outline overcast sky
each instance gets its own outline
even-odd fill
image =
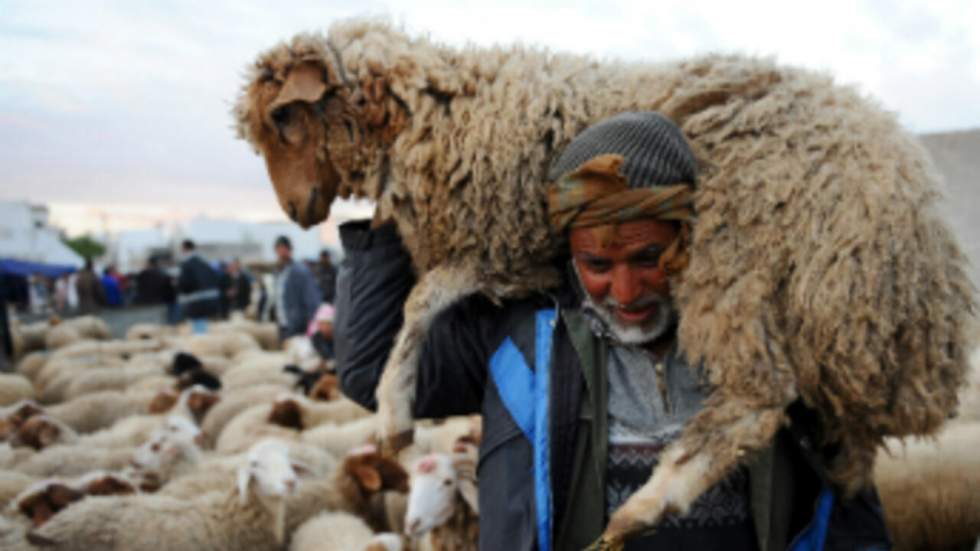
[[[665,60],[712,51],[773,56],[781,62],[823,70],[873,96],[916,132],[980,127],[980,33],[969,26],[980,21],[980,3],[974,0],[905,2],[887,0],[866,2],[617,1],[598,3],[562,1],[416,1],[401,3],[366,0],[263,2],[216,0],[205,2],[57,2],[0,0],[0,200],[14,199],[53,204],[56,218],[75,232],[85,229],[92,218],[122,220],[173,219],[199,214],[282,220],[260,159],[232,133],[229,109],[241,83],[242,70],[258,52],[300,31],[324,29],[335,19],[361,15],[387,15],[407,28],[453,44],[523,42],[568,51],[635,60]]]

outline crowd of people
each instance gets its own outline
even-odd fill
[[[131,306],[165,305],[170,323],[188,320],[196,332],[206,332],[208,320],[227,319],[235,312],[243,312],[251,306],[255,317],[263,321],[277,321],[282,339],[302,334],[313,336],[331,315],[332,307],[317,313],[321,305],[331,306],[335,292],[336,271],[328,251],[324,250],[315,263],[294,259],[292,244],[288,237],[280,236],[273,245],[277,260],[273,273],[263,275],[250,273],[237,258],[226,262],[213,262],[200,255],[194,242],[190,239],[182,241],[178,261],[168,266],[164,258],[153,255],[141,271],[124,274],[111,264],[99,271],[89,258],[80,270],[52,278],[39,273],[26,277],[17,296],[5,296],[6,301],[34,314],[74,315],[95,313],[101,310]]]

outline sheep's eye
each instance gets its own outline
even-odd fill
[[[445,479],[443,482],[443,486],[449,486],[452,484],[452,480],[450,479]]]

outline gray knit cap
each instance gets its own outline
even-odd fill
[[[657,112],[626,112],[604,120],[584,130],[565,148],[551,166],[548,179],[552,182],[594,157],[604,154],[618,154],[623,156],[624,162],[621,171],[626,178],[631,188],[687,183],[695,186],[697,161],[680,129],[670,120]]]

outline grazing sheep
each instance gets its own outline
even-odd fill
[[[346,512],[356,515],[376,531],[391,531],[391,527],[388,513],[383,506],[386,494],[393,492],[404,494],[408,491],[408,474],[398,461],[381,456],[376,447],[367,446],[349,451],[330,477],[306,480],[292,500],[288,504],[288,517],[292,522],[307,519],[324,510]]]
[[[156,551],[229,551],[247,549],[254,551],[278,551],[284,543],[285,500],[296,488],[298,481],[296,466],[292,464],[286,448],[278,441],[262,441],[251,448],[244,463],[238,469],[237,486],[222,493],[210,493],[187,501],[159,495],[147,495],[88,498],[62,511],[40,527],[28,532],[28,540],[35,545],[57,550]]]
[[[311,400],[302,395],[290,395],[276,400],[271,406],[268,421],[271,423],[300,430],[310,429],[327,423],[342,424],[373,415],[370,411],[347,398],[343,398],[325,403]]]
[[[97,317],[89,315],[63,320],[49,330],[45,337],[45,345],[47,349],[53,350],[67,346],[83,339],[106,340],[111,338],[111,330],[105,321]]]
[[[938,177],[922,147],[885,111],[824,76],[754,58],[714,55],[655,65],[614,63],[520,47],[455,50],[411,37],[382,22],[358,21],[334,24],[326,36],[301,35],[258,56],[235,108],[239,134],[263,155],[282,209],[304,228],[325,219],[335,196],[376,199],[380,217],[393,219],[420,277],[405,306],[404,322],[377,392],[383,442],[389,450],[410,443],[412,400],[420,343],[436,314],[466,295],[481,293],[495,299],[525,295],[554,285],[562,237],[552,233],[546,218],[547,170],[555,154],[588,125],[625,111],[657,110],[676,122],[690,141],[700,165],[689,265],[673,287],[680,314],[679,340],[691,364],[704,365],[712,395],[662,457],[652,479],[612,517],[602,542],[616,548],[629,535],[657,523],[667,509],[685,510],[702,492],[727,476],[740,461],[767,446],[787,419],[786,408],[799,398],[819,414],[825,441],[841,450],[829,468],[831,479],[848,494],[869,483],[876,449],[886,435],[931,434],[952,412],[965,369],[964,325],[975,304],[962,252],[934,211]]]
[[[241,361],[224,373],[221,378],[223,387],[230,390],[236,390],[250,386],[276,384],[284,390],[291,388],[295,379],[288,373],[283,371],[283,367],[288,363],[288,355],[281,353],[265,353],[260,355],[254,354]]]
[[[980,423],[950,425],[933,440],[928,439],[896,444],[894,452],[880,451],[873,476],[880,495],[887,525],[895,544],[895,551],[953,551],[970,548],[980,534],[980,456],[977,452],[980,441]]]
[[[34,398],[34,390],[33,386],[29,380],[23,376],[18,374],[12,374],[0,373],[0,407],[10,405],[23,400]]]
[[[405,533],[414,538],[419,538],[430,532],[429,540],[432,551],[456,551],[477,550],[479,541],[478,494],[476,476],[476,450],[474,446],[464,447],[464,452],[451,455],[440,453],[430,454],[419,459],[412,466],[409,498],[405,521]]]
[[[160,324],[146,323],[137,323],[128,328],[125,335],[125,340],[156,340],[175,335],[175,332],[172,327]]]
[[[28,354],[19,360],[16,371],[33,382],[38,373],[44,366],[48,359],[48,353],[45,351],[36,351]]]
[[[121,475],[100,471],[92,471],[73,480],[47,479],[36,483],[25,490],[14,499],[14,506],[22,515],[29,519],[34,527],[40,526],[60,511],[88,496],[130,495],[137,492],[137,487],[132,481]]]
[[[376,437],[378,426],[377,417],[373,415],[342,424],[325,424],[304,432],[301,437],[304,442],[317,446],[336,456],[342,456],[349,450],[357,448],[363,445],[376,443]]]
[[[15,436],[23,424],[34,415],[44,412],[44,409],[38,404],[32,400],[25,400],[0,409],[0,441],[6,441]]]
[[[151,391],[100,391],[84,395],[63,403],[47,406],[44,412],[80,433],[89,433],[112,426],[116,422],[128,416],[150,413],[150,404],[159,393]]]
[[[351,514],[343,512],[324,512],[309,520],[302,525],[293,536],[289,551],[347,551],[364,550],[371,542],[375,533],[359,518]]]
[[[205,416],[201,423],[201,427],[205,434],[208,442],[213,444],[223,431],[227,424],[243,411],[258,404],[271,402],[279,396],[283,391],[281,387],[273,385],[259,385],[236,390],[232,392],[226,391],[220,402],[213,407]]]
[[[23,474],[13,470],[0,469],[0,508],[1,508],[15,498],[28,487],[37,482],[38,478],[29,475]]]
[[[79,442],[79,435],[67,425],[49,415],[41,413],[32,416],[22,423],[15,434],[9,440],[11,445],[15,447],[28,447],[39,451],[57,444],[74,444]]]

